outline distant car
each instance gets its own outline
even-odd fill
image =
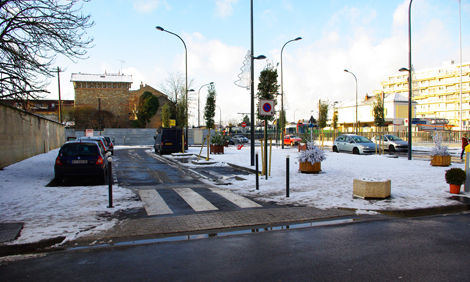
[[[382,144],[382,149],[390,151],[388,152],[403,151],[407,151],[408,149],[408,142],[403,140],[400,138],[396,136],[388,134],[385,135],[372,137],[372,141],[378,145]]]
[[[294,135],[285,135],[284,138],[284,144],[292,146],[297,145],[301,142],[301,138],[298,137]]]
[[[249,142],[249,139],[246,137],[242,135],[234,135],[236,136],[232,136],[231,139],[234,144],[244,144]]]
[[[167,154],[179,152],[182,152],[182,146],[183,130],[180,128],[163,128],[158,130],[156,136],[154,136],[155,141],[154,144],[154,150],[156,154]],[[186,149],[187,144],[185,144]]]
[[[98,142],[90,140],[77,140],[67,142],[61,147],[55,161],[54,169],[56,182],[57,181],[61,182],[65,177],[76,176],[86,176],[97,177],[105,183],[107,182],[108,176],[108,163],[106,155],[98,143]]]
[[[100,148],[105,152],[103,153],[110,152],[111,154],[114,152],[112,152],[110,147],[103,136],[83,136],[81,137],[80,137],[76,140],[87,141],[97,141],[100,146]]]
[[[332,148],[334,152],[338,152],[342,151],[351,152],[354,154],[364,154],[371,153],[375,152],[376,148],[376,144],[369,139],[363,136],[352,134],[345,134],[337,137],[334,141],[333,148]]]
[[[107,141],[108,145],[109,149],[110,147],[111,154],[114,154],[114,146],[113,141],[110,137],[106,136],[103,136],[106,141]]]

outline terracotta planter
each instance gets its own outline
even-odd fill
[[[451,156],[444,156],[434,155],[436,156],[432,156],[431,161],[431,165],[434,166],[449,166],[451,163]]]
[[[450,193],[454,194],[458,194],[460,193],[460,189],[461,185],[451,184],[450,185]]]
[[[319,173],[321,170],[321,162],[317,162],[313,164],[312,164],[309,162],[299,162],[299,171],[302,173]]]
[[[215,145],[211,144],[210,147],[210,153],[213,154],[224,154],[224,145]]]

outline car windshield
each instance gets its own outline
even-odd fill
[[[361,136],[353,136],[350,138],[354,138],[352,139],[357,143],[370,143],[373,142],[368,139],[368,138]]]
[[[386,137],[387,137],[389,141],[403,141],[402,139],[396,136],[390,135],[386,135]]]
[[[97,145],[93,144],[81,143],[73,143],[69,144],[65,144],[60,151],[60,153],[64,156],[73,156],[82,155],[80,156],[87,155],[89,156],[98,155],[98,150]]]

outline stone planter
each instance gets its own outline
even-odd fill
[[[211,144],[210,147],[210,153],[213,154],[224,154],[224,145],[217,145]]]
[[[321,170],[321,162],[317,162],[313,164],[312,164],[309,162],[299,162],[299,171],[302,173],[319,173]]]
[[[431,161],[431,165],[434,166],[441,166],[446,167],[450,165],[451,163],[451,156],[446,156],[434,155],[436,156],[432,156]]]
[[[391,180],[382,180],[384,181],[376,180],[365,180],[353,179],[353,196],[362,198],[366,199],[367,198],[388,198],[391,194]]]

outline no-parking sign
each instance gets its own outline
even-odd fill
[[[260,116],[273,116],[274,114],[274,100],[266,100],[260,99],[259,102],[259,112]]]

